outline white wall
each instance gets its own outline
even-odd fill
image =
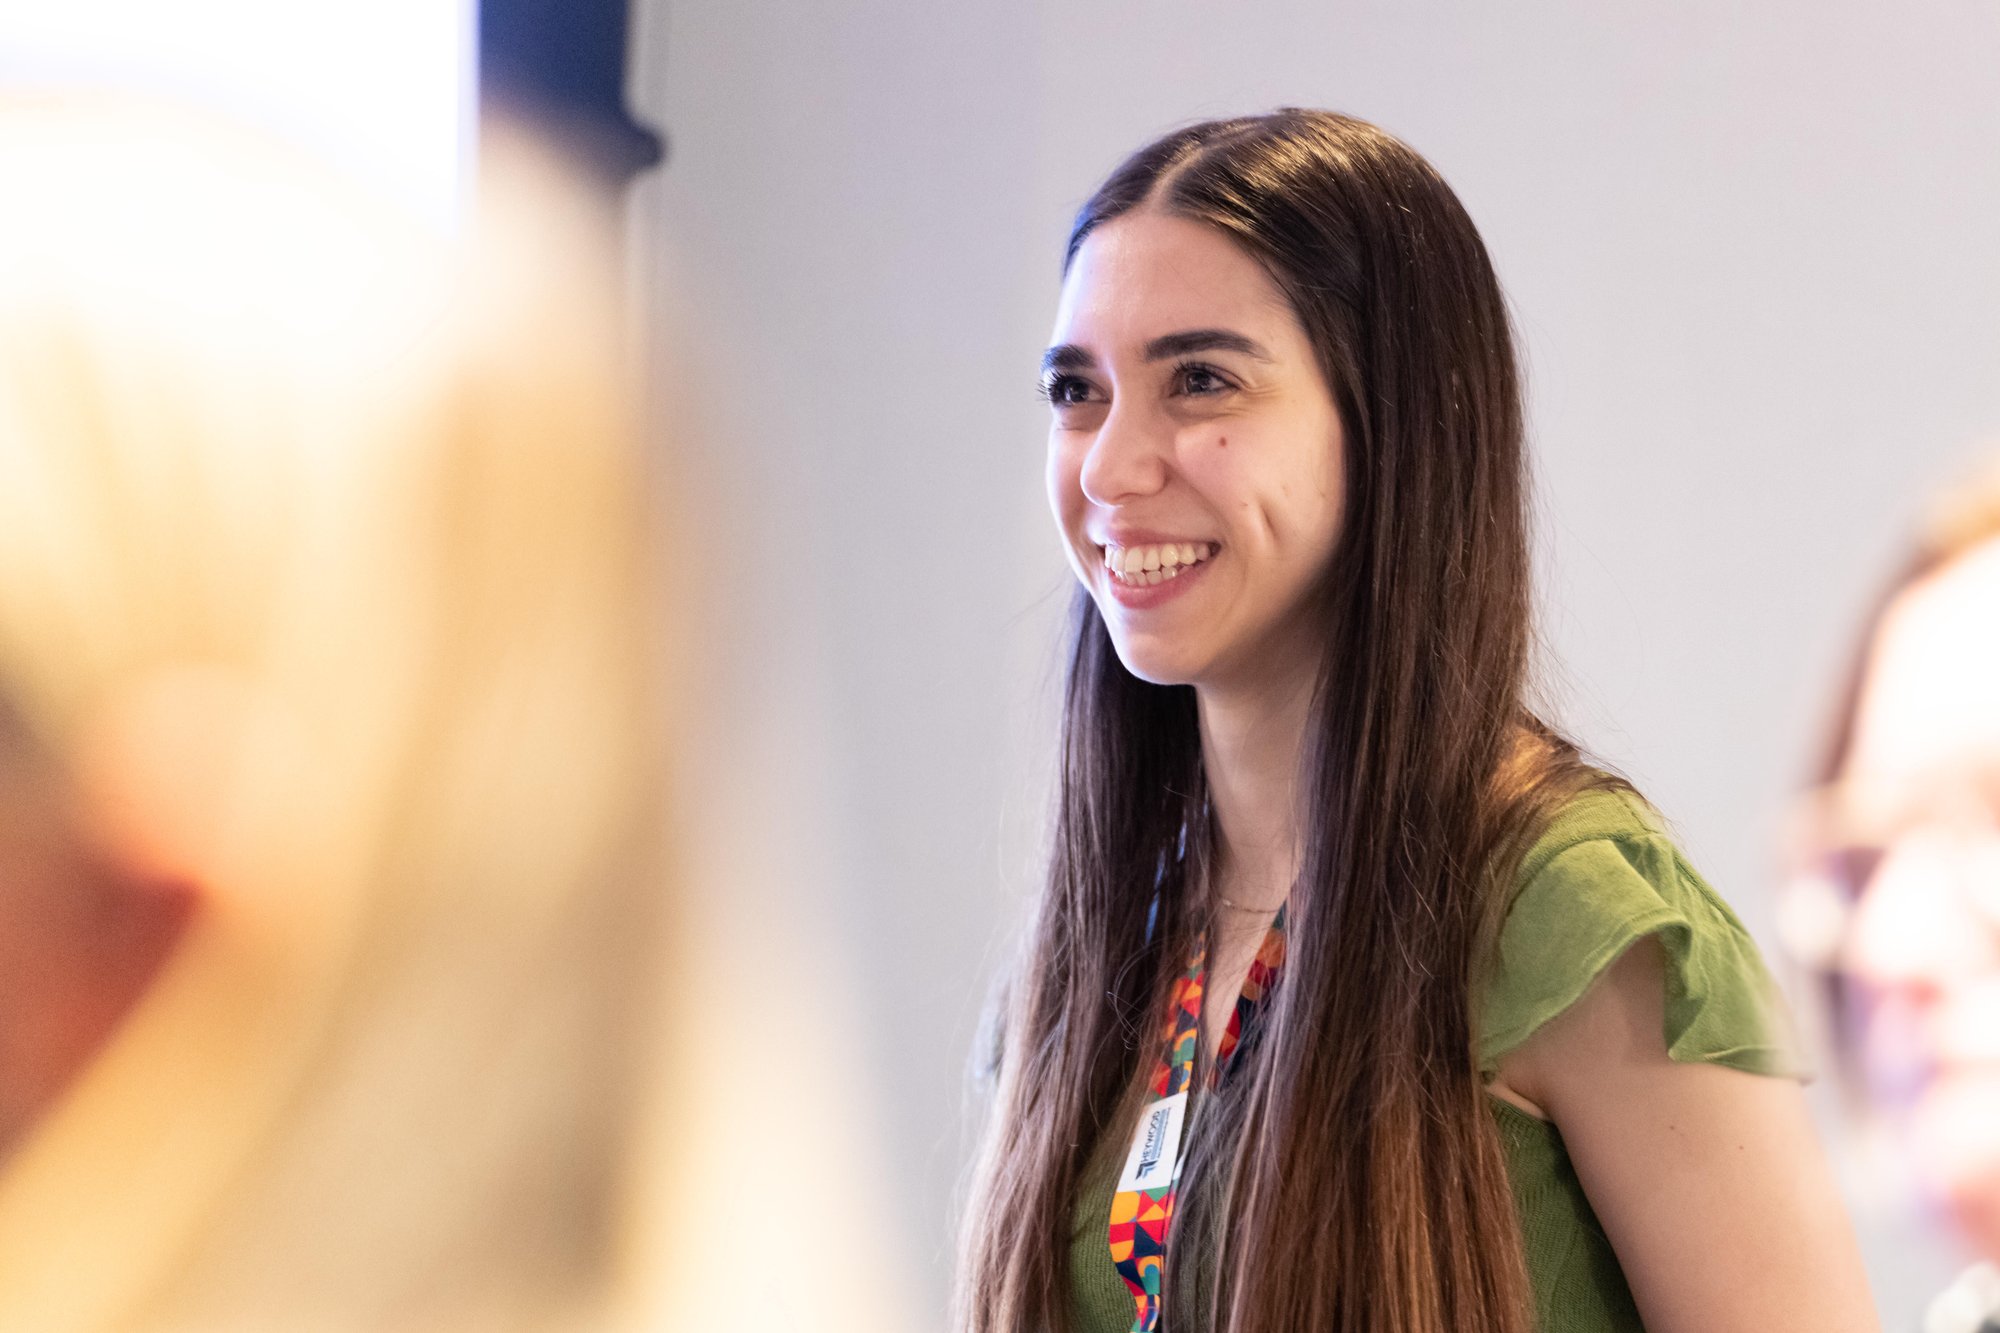
[[[848,1052],[876,1088],[890,1188],[929,1302],[941,1299],[949,1198],[966,1144],[961,1071],[984,987],[1034,874],[1055,636],[1067,580],[1039,495],[1044,416],[1031,392],[1069,213],[1121,154],[1178,121],[1290,103],[1332,106],[1378,121],[1428,154],[1460,192],[1490,244],[1524,336],[1545,505],[1547,633],[1567,678],[1567,721],[1676,819],[1697,861],[1768,942],[1772,825],[1803,759],[1851,624],[1920,499],[1981,441],[2000,441],[2000,8],[1963,1],[1643,5],[1554,0],[1521,5],[1141,2],[948,6],[904,0],[835,5],[640,1],[634,97],[670,137],[670,161],[638,197],[642,269],[675,335],[653,366],[700,539],[687,575],[714,609],[701,634],[734,665],[710,686],[706,759],[797,874],[787,906],[823,927],[860,1012]],[[1864,1217],[1889,1326],[1903,1328],[1947,1257]]]

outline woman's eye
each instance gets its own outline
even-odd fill
[[[1089,384],[1085,381],[1073,375],[1055,375],[1044,381],[1041,386],[1041,394],[1054,406],[1059,407],[1079,405],[1089,400]]]
[[[1189,364],[1180,367],[1179,376],[1182,391],[1193,396],[1210,396],[1228,391],[1232,386],[1216,369],[1200,364]]]

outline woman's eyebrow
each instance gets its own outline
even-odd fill
[[[1042,359],[1042,369],[1045,373],[1054,370],[1070,371],[1092,369],[1096,364],[1095,358],[1087,350],[1075,344],[1063,344],[1048,348]]]
[[[1161,336],[1146,343],[1141,354],[1146,362],[1155,362],[1204,351],[1232,351],[1269,363],[1273,358],[1262,346],[1244,335],[1226,329],[1210,328],[1184,331]],[[1090,352],[1077,344],[1063,344],[1048,348],[1042,359],[1043,372],[1055,370],[1071,371],[1096,368],[1096,360]]]
[[[1145,344],[1144,359],[1149,362],[1169,359],[1201,351],[1233,351],[1262,361],[1271,361],[1271,356],[1262,346],[1245,336],[1229,330],[1210,328],[1173,333],[1156,338]]]

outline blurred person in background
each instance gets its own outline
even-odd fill
[[[1125,160],[1076,215],[1045,372],[1049,500],[1077,581],[1055,834],[1045,891],[1001,1010],[991,1130],[964,1228],[961,1327],[972,1333],[1332,1333],[1858,1330],[1875,1327],[1859,1256],[1797,1087],[1798,1055],[1753,941],[1630,785],[1594,767],[1531,711],[1526,462],[1520,392],[1504,299],[1475,225],[1431,165],[1378,127],[1326,111],[1292,110],[1177,129]]]
[[[0,1328],[51,1333],[133,1329],[546,1329],[642,1318],[641,1113],[650,1084],[663,884],[657,850],[660,706],[646,478],[621,385],[621,331],[599,215],[545,155],[497,151],[468,245],[451,244],[252,134],[161,105],[18,93],[0,106],[0,753]]]
[[[1790,949],[1820,975],[1826,1033],[1841,1052],[1857,1111],[1901,1150],[1924,1198],[1939,1206],[1980,1259],[1930,1307],[1923,1333],[2000,1332],[2000,465],[1951,492],[1925,523],[1915,551],[1867,618],[1824,754],[1796,825],[1782,919]]]

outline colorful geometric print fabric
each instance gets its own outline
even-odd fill
[[[1176,1161],[1170,1181],[1156,1188],[1122,1189],[1114,1194],[1107,1232],[1111,1261],[1133,1297],[1135,1314],[1131,1333],[1158,1333],[1164,1287],[1166,1247],[1173,1217],[1180,1166]],[[1186,969],[1173,985],[1162,1037],[1163,1053],[1149,1084],[1156,1100],[1190,1091],[1198,1051],[1207,957],[1205,936],[1197,941]],[[1205,1082],[1212,1087],[1224,1078],[1237,1052],[1250,1038],[1277,981],[1285,952],[1284,912],[1281,907],[1249,969]]]
[[[1251,1031],[1256,1019],[1263,1011],[1268,998],[1276,983],[1285,956],[1286,938],[1284,926],[1284,911],[1281,907],[1248,970],[1245,981],[1218,1047],[1217,1060],[1218,1068],[1227,1069],[1241,1042]]]

